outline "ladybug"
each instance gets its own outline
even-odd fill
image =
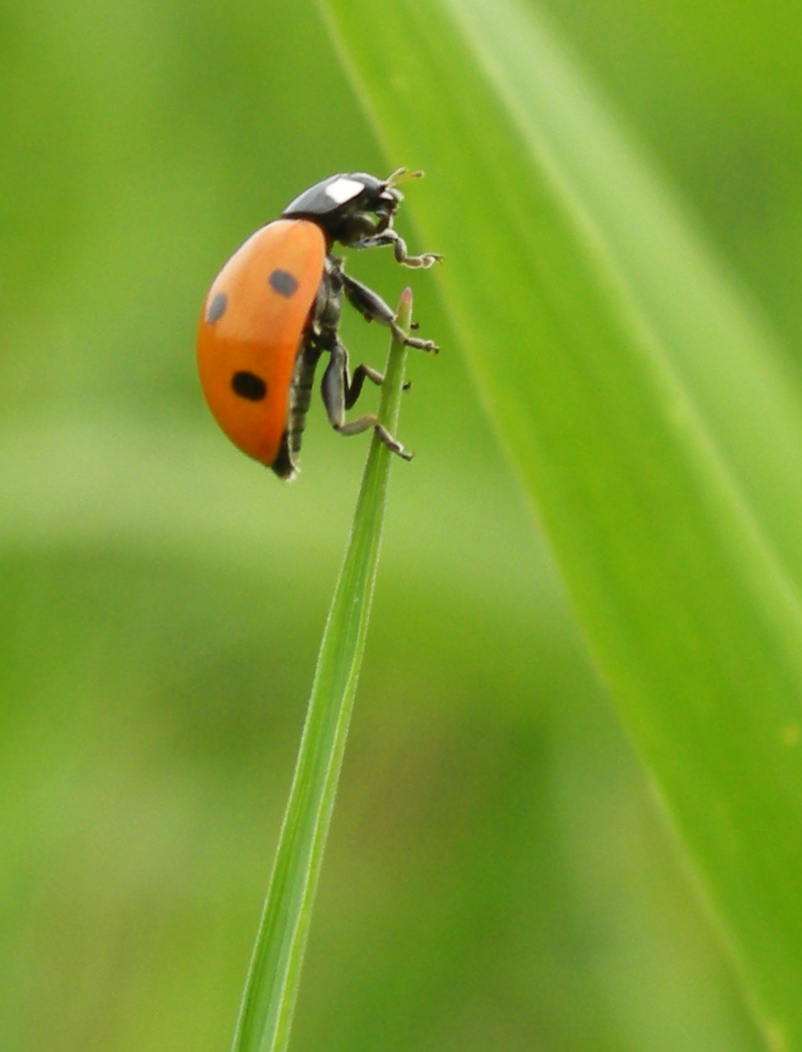
[[[280,218],[256,231],[231,257],[211,286],[203,306],[197,336],[197,357],[202,390],[213,415],[233,444],[286,480],[294,479],[317,362],[325,351],[330,357],[322,378],[321,393],[330,423],[341,435],[353,435],[373,428],[392,452],[409,461],[412,455],[369,413],[347,422],[344,414],[356,403],[366,379],[380,386],[384,375],[361,363],[350,376],[347,351],[338,334],[343,295],[362,316],[388,326],[398,340],[413,348],[436,354],[439,348],[432,341],[406,335],[397,324],[395,313],[380,296],[345,273],[343,260],[332,254],[334,242],[356,249],[393,245],[396,262],[408,267],[427,268],[443,257],[434,252],[410,257],[405,243],[391,225],[403,196],[396,187],[401,180],[422,176],[401,168],[384,180],[364,173],[336,174],[305,190],[284,209]]]

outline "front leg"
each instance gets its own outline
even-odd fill
[[[400,264],[412,268],[422,268],[427,269],[444,258],[441,254],[433,253],[425,253],[418,256],[410,256],[405,242],[397,232],[391,226],[382,231],[371,236],[365,236],[350,243],[350,247],[358,249],[383,246],[393,244],[396,261]]]
[[[374,320],[389,327],[397,340],[407,346],[434,354],[438,353],[439,347],[432,341],[409,336],[398,326],[395,314],[389,306],[379,295],[363,284],[343,273],[343,286],[346,297],[353,307],[369,321]]]
[[[345,419],[346,410],[352,407],[360,394],[366,377],[379,386],[384,381],[383,375],[365,365],[359,365],[355,370],[353,380],[349,378],[347,349],[336,336],[330,352],[330,359],[323,376],[321,386],[322,397],[331,426],[342,435],[358,434],[373,428],[382,442],[395,454],[406,460],[411,460],[413,454],[405,449],[401,443],[391,435],[374,414],[366,414],[350,422]]]

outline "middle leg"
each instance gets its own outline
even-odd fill
[[[353,307],[369,321],[374,320],[389,327],[398,341],[412,348],[419,349],[432,354],[439,353],[438,345],[432,341],[409,336],[398,325],[395,313],[381,297],[367,286],[345,274],[342,274],[343,287],[346,297]]]

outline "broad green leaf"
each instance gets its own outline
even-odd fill
[[[363,0],[325,0],[324,11],[347,68],[386,149],[389,167],[407,163],[428,170],[429,185],[413,206],[425,245],[447,254],[438,277],[455,329],[505,448],[545,527],[597,666],[687,849],[688,862],[716,915],[722,936],[763,1026],[768,1048],[802,1048],[802,917],[795,903],[802,883],[802,611],[798,591],[802,568],[802,398],[773,341],[745,298],[697,236],[683,206],[659,180],[534,9],[516,0],[401,0],[386,6]]]

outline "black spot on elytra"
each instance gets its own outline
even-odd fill
[[[267,388],[265,382],[258,376],[253,373],[246,371],[239,371],[233,375],[231,382],[232,390],[239,396],[247,400],[254,402],[258,402],[264,399],[267,392]]]
[[[219,320],[225,312],[227,305],[227,295],[223,292],[219,292],[215,294],[208,307],[206,315],[206,323],[211,324]]]
[[[298,280],[290,273],[281,269],[274,269],[268,279],[269,285],[280,295],[286,298],[290,298],[296,292],[298,285]]]

